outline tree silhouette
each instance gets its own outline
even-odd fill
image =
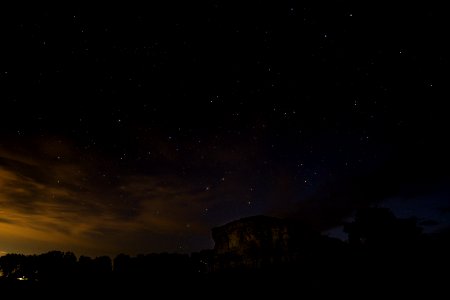
[[[353,222],[345,225],[344,230],[348,235],[351,256],[349,261],[347,285],[363,290],[372,290],[380,286],[387,290],[401,290],[417,283],[417,275],[420,270],[424,271],[423,264],[421,230],[417,225],[417,219],[413,218],[406,219],[398,218],[388,209],[376,207],[363,209],[358,211]]]
[[[421,229],[417,225],[417,221],[415,218],[403,219],[397,218],[389,209],[376,207],[377,208],[369,208],[358,211],[353,222],[345,225],[344,230],[348,235],[350,245],[373,247],[379,248],[395,246],[407,246],[418,241],[418,239],[421,234]]]
[[[0,269],[3,273],[3,276],[7,278],[13,277],[23,276],[23,267],[25,263],[26,259],[26,256],[21,254],[7,254],[7,255],[0,257]]]

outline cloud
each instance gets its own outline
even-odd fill
[[[11,251],[21,251],[12,249],[13,245],[21,244],[22,250],[26,248],[34,252],[56,249],[68,249],[94,255],[108,254],[112,255],[122,252],[127,252],[176,250],[178,246],[191,236],[203,235],[207,241],[209,234],[209,228],[201,217],[205,207],[212,199],[203,191],[177,176],[153,176],[134,174],[123,174],[111,184],[105,184],[101,171],[105,169],[101,162],[94,163],[74,160],[73,150],[60,146],[64,151],[52,153],[52,147],[33,147],[39,152],[31,154],[26,151],[12,152],[0,147],[0,238],[7,245],[9,240]],[[62,159],[53,159],[60,152],[73,154],[67,155]],[[40,245],[39,249],[33,250],[33,245]]]

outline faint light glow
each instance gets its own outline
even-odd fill
[[[24,281],[28,280],[28,278],[24,276],[20,277],[18,277],[17,280]]]

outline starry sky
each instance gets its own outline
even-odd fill
[[[300,219],[325,232],[333,232],[359,208],[374,205],[388,206],[401,217],[417,216],[430,233],[450,226],[450,203],[448,127],[449,19],[441,7],[408,3],[408,7],[354,6],[343,0],[327,5],[317,5],[313,2],[280,1],[264,4],[233,4],[228,1],[207,1],[196,3],[106,8],[82,7],[1,11],[0,23],[0,252],[39,253],[52,250],[73,251],[78,255],[116,255],[120,253],[180,252],[187,253],[213,247],[211,228],[239,218],[259,214]]]

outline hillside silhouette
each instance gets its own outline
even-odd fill
[[[299,222],[263,216],[250,217],[234,221],[211,230],[216,247],[189,254],[166,253],[133,255],[120,254],[113,258],[102,256],[93,258],[85,256],[76,257],[72,252],[52,251],[37,255],[8,254],[0,258],[0,290],[6,293],[55,296],[72,295],[96,295],[100,296],[154,294],[162,293],[167,296],[190,295],[201,297],[242,295],[246,293],[263,296],[268,293],[285,294],[345,295],[350,296],[382,294],[393,291],[408,294],[427,292],[446,293],[448,276],[444,271],[450,267],[450,233],[445,231],[432,235],[424,234],[414,218],[408,219],[398,218],[386,208],[369,208],[358,211],[354,221],[345,225],[344,230],[348,235],[347,242],[325,236]]]

